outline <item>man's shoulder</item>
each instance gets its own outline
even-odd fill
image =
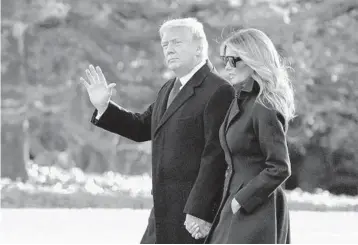
[[[231,84],[228,81],[217,73],[213,71],[212,71],[208,73],[207,79],[212,80],[218,81],[216,82],[220,84],[222,84],[220,85],[227,84]]]
[[[209,72],[211,73],[208,73],[207,77],[206,77],[204,85],[211,87],[216,88],[216,89],[224,85],[231,86],[232,88],[232,85],[225,79],[218,74],[214,72]]]
[[[158,92],[158,94],[165,88],[169,86],[170,86],[170,85],[175,79],[176,78],[171,78],[165,82],[160,88]]]
[[[205,90],[215,92],[220,89],[221,90],[230,90],[234,91],[234,89],[230,82],[229,82],[225,79],[219,75],[213,72],[210,72],[206,78],[204,82],[204,86]]]

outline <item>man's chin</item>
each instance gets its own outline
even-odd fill
[[[173,63],[169,63],[168,66],[169,69],[174,71],[178,69],[180,66],[177,64]]]

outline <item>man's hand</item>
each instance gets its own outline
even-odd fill
[[[186,217],[186,219],[184,224],[189,233],[191,234],[193,238],[198,239],[206,237],[208,235],[212,225],[211,223],[205,221],[193,216],[189,214],[187,214]]]
[[[108,85],[107,84],[106,80],[99,66],[97,66],[95,70],[94,65],[90,65],[88,70],[86,68],[86,73],[89,83],[82,77],[80,79],[83,84],[86,88],[90,98],[90,100],[94,107],[97,109],[99,113],[103,113],[107,108],[112,94],[112,89],[117,85],[113,83],[112,83]]]
[[[235,198],[233,198],[231,203],[231,207],[233,214],[236,214],[241,207],[241,206],[237,201]]]

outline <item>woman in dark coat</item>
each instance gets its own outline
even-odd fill
[[[271,40],[261,31],[254,29],[244,29],[235,33],[224,42],[221,47],[221,54],[226,64],[225,68],[229,75],[231,81],[237,89],[237,96],[233,101],[221,126],[219,133],[221,145],[224,150],[227,167],[223,198],[217,215],[214,220],[212,228],[205,243],[290,243],[289,212],[285,195],[281,186],[290,175],[291,170],[286,138],[288,122],[294,115],[294,100],[293,91],[285,69]],[[195,235],[200,237],[200,231]]]

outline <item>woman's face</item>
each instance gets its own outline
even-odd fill
[[[242,82],[252,75],[253,71],[253,69],[247,65],[240,59],[233,64],[230,61],[231,58],[227,58],[226,60],[228,61],[225,65],[225,70],[228,74],[230,82],[233,84],[241,83]],[[225,57],[231,57],[235,57],[234,61],[239,59],[236,58],[240,58],[239,57],[235,51],[230,46],[226,46],[225,55]]]

